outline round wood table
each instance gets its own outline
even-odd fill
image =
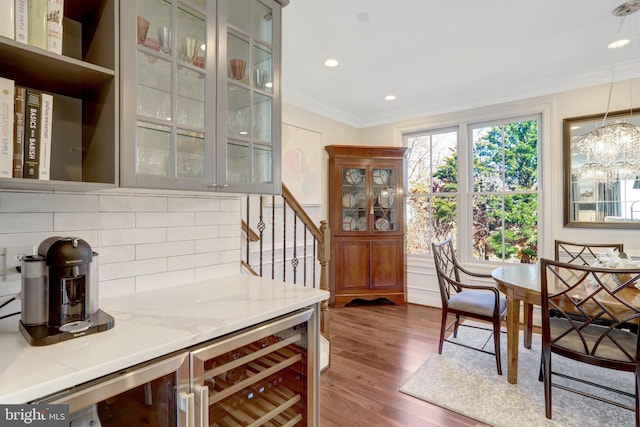
[[[539,266],[535,264],[518,264],[516,265],[497,268],[492,271],[492,276],[498,285],[499,290],[506,294],[507,300],[507,369],[508,383],[517,384],[520,313],[520,301],[524,302],[524,321],[525,327],[524,331],[525,347],[531,349],[533,305],[541,305]]]

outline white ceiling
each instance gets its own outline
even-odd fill
[[[358,128],[428,115],[456,111],[611,82],[615,62],[615,81],[640,76],[639,12],[629,16],[619,30],[622,19],[611,12],[622,0],[292,0],[283,10],[282,100]],[[620,36],[633,39],[631,44],[615,52],[605,47]],[[340,59],[340,65],[333,69],[323,67],[323,61],[330,56]],[[384,97],[391,92],[398,97],[394,102],[385,101]],[[368,13],[369,20],[357,19],[360,13]]]

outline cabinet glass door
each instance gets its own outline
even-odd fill
[[[270,0],[234,0],[224,2],[222,10],[226,12],[226,19],[222,17],[226,30],[221,36],[226,37],[226,63],[221,65],[221,69],[226,70],[226,106],[220,108],[226,115],[226,132],[219,135],[221,140],[226,140],[226,147],[220,147],[220,153],[226,160],[226,186],[231,190],[244,189],[248,184],[253,189],[259,191],[260,185],[267,185],[273,188],[274,178],[274,160],[279,158],[279,146],[273,143],[277,139],[274,131],[279,132],[273,124],[279,121],[279,117],[275,117],[274,80],[274,29],[279,27],[279,9],[275,10]]]
[[[378,232],[396,231],[400,230],[398,222],[400,219],[398,215],[398,209],[403,208],[398,206],[398,197],[397,190],[399,182],[398,172],[396,168],[376,168],[372,168],[372,203],[371,212],[372,210],[373,231]]]
[[[135,166],[137,175],[152,175],[175,178],[205,179],[205,140],[207,133],[205,122],[205,98],[207,83],[212,79],[206,69],[207,57],[207,20],[204,0],[183,2],[172,0],[137,0],[136,77],[136,139]]]
[[[342,231],[352,231],[367,232],[366,192],[366,169],[362,168],[352,168],[346,167],[342,169]]]

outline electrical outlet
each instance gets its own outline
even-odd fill
[[[5,248],[5,270],[5,281],[19,280],[21,276],[16,267],[21,266],[21,256],[26,255],[34,255],[34,246],[16,246],[14,247],[9,247]]]

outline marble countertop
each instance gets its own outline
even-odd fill
[[[239,275],[101,300],[99,308],[115,318],[113,329],[46,346],[30,346],[18,330],[18,315],[0,321],[0,404],[24,403],[178,350],[222,336],[330,298],[327,291],[287,284],[249,275]]]

